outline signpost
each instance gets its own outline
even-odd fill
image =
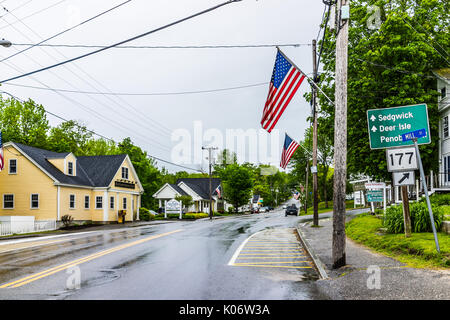
[[[367,194],[367,201],[370,202],[383,202],[384,197],[383,194],[383,190],[368,190],[366,196]]]
[[[383,202],[383,208],[385,213],[386,211],[386,184],[383,182],[367,182],[369,183],[365,183],[365,188],[367,189],[366,194],[368,203],[369,202]],[[371,203],[372,213],[373,211],[373,204]]]
[[[415,148],[395,148],[386,150],[387,164],[388,172],[408,171],[413,170],[417,170],[418,166],[416,152]]]
[[[398,147],[402,146],[413,145],[413,142],[409,139],[405,139],[403,135],[419,129],[424,130],[418,138],[418,144],[427,144],[431,142],[430,130],[429,128],[427,106],[425,103],[416,105],[379,109],[372,109],[367,111],[368,124],[370,147],[372,149],[378,149]]]
[[[393,172],[393,180],[394,186],[404,186],[415,185],[415,175],[414,171],[408,171],[404,172]]]
[[[167,218],[167,214],[179,214],[179,219],[182,219],[182,202],[174,199],[170,199],[172,200],[166,201],[165,210],[165,218]]]

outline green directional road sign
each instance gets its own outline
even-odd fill
[[[370,202],[383,202],[383,190],[368,190],[366,191],[367,201]]]
[[[370,146],[371,149],[379,149],[410,145],[414,144],[413,140],[404,141],[402,138],[402,134],[408,133],[417,130],[426,129],[426,135],[417,139],[418,144],[427,144],[431,142],[427,108],[426,104],[415,105],[389,108],[379,109],[372,109],[367,111],[367,117],[369,134]]]

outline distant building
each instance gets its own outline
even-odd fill
[[[0,173],[0,193],[1,199],[0,216],[34,216],[35,220],[55,220],[59,223],[64,215],[71,215],[75,221],[87,221],[101,223],[118,222],[118,210],[126,210],[125,221],[139,220],[139,208],[144,190],[128,155],[87,156],[77,157],[71,153],[58,153],[13,142],[4,143],[4,168]]]
[[[436,188],[445,190],[446,189],[450,190],[450,136],[449,127],[450,105],[450,68],[445,68],[443,69],[432,71],[437,78],[437,89],[440,93],[438,100],[439,122],[439,173],[433,175],[434,187],[432,184],[432,189]]]
[[[192,197],[193,203],[190,207],[186,208],[188,212],[200,212],[209,213],[209,178],[183,178],[177,180],[175,184],[169,184],[167,183],[160,188],[153,196],[154,198],[158,199],[160,208],[165,208],[165,201],[167,201],[175,198],[178,196],[188,195]],[[218,187],[221,193],[222,192],[221,179],[217,178],[212,178],[211,180],[212,202],[214,211],[223,210],[227,210],[228,206],[227,204],[218,193]]]

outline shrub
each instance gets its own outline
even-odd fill
[[[433,194],[430,198],[430,202],[435,205],[440,206],[446,205],[450,205],[450,194],[446,193],[448,194]],[[420,202],[422,202],[426,203],[425,200],[426,202],[425,198],[422,198]]]
[[[410,206],[411,217],[412,231],[415,232],[432,232],[431,222],[428,210],[426,203],[421,202],[419,203],[415,203]],[[442,222],[444,217],[443,212],[439,206],[432,204],[432,211],[436,229],[438,232],[441,228]]]
[[[183,216],[184,219],[196,219],[205,218],[209,217],[209,215],[205,213],[188,213]]]
[[[154,217],[147,208],[142,207],[140,208],[139,209],[139,219],[145,221],[155,220],[154,219]]]
[[[61,217],[61,221],[63,222],[64,227],[66,227],[70,226],[70,225],[74,219],[71,215],[65,215]]]
[[[231,214],[234,212],[234,207],[232,206],[231,205],[228,209],[228,213]]]
[[[390,206],[390,207],[386,209],[386,213],[384,216],[383,222],[383,226],[386,228],[389,233],[400,233],[404,232],[404,226],[403,211],[402,206]]]
[[[432,232],[431,223],[427,205],[423,201],[418,203],[410,203],[410,211],[412,232]],[[383,220],[383,225],[389,233],[404,233],[404,224],[403,209],[402,205],[388,207]],[[432,204],[432,209],[436,230],[440,230],[444,217],[442,209],[439,206]]]

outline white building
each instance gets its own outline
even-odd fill
[[[438,189],[444,190],[446,189],[450,191],[450,132],[449,128],[450,106],[450,67],[433,71],[433,72],[437,78],[437,89],[440,93],[438,100],[438,110],[440,115],[439,128],[439,173],[433,175],[433,178],[437,180],[432,188],[434,187]]]

